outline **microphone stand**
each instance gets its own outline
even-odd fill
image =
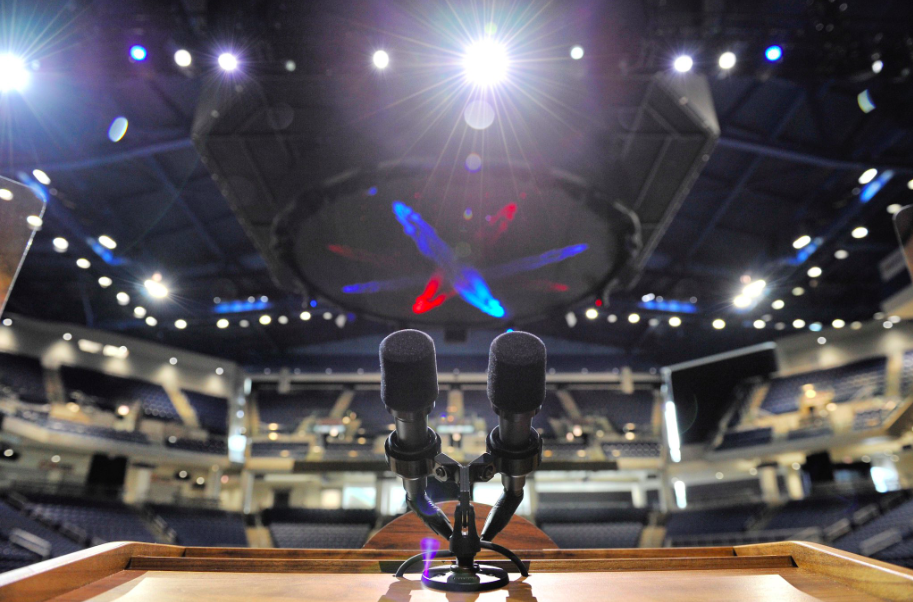
[[[423,571],[421,582],[430,588],[444,591],[465,592],[478,592],[496,589],[508,584],[509,580],[506,569],[474,562],[476,556],[483,548],[503,555],[514,564],[522,576],[528,576],[528,570],[518,556],[505,547],[483,540],[477,532],[474,508],[471,501],[472,483],[488,481],[495,476],[499,463],[496,457],[487,452],[465,466],[441,452],[434,457],[434,477],[442,482],[452,481],[458,484],[460,488],[452,531],[449,537],[449,552],[427,558],[425,553],[415,555],[404,562],[396,572],[396,577],[402,577],[410,566],[423,560],[429,561],[437,557],[455,557],[455,562],[448,566],[433,567]],[[440,510],[429,500],[432,511],[416,512],[432,531],[440,534],[440,524],[433,518]],[[499,515],[509,514],[509,516],[499,516],[498,521],[502,527],[506,525],[519,503],[500,509]],[[494,506],[488,518],[489,523],[501,504]],[[542,456],[540,443],[537,455]]]

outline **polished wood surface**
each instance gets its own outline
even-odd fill
[[[439,549],[445,550],[449,547],[447,542],[432,532],[414,513],[410,512],[393,520],[369,539],[364,548],[375,549],[422,550],[421,541],[430,537],[438,542]],[[548,536],[525,518],[514,516],[508,525],[495,539],[495,543],[514,550],[554,549],[558,547]],[[492,506],[486,504],[474,503],[478,533],[481,533],[486,518]],[[439,503],[440,507],[452,522],[457,501]]]
[[[679,549],[588,550],[517,550],[532,571],[525,580],[514,573],[509,588],[481,594],[447,594],[423,589],[415,573],[399,580],[390,573],[412,550],[277,550],[198,548],[150,544],[118,543],[105,545],[0,575],[0,601],[31,602],[199,602],[203,601],[260,602],[311,600],[401,602],[473,602],[484,597],[485,601],[536,602],[644,600],[662,602],[710,602],[728,600],[767,602],[836,602],[913,601],[913,571],[813,544],[785,542],[750,546]]]

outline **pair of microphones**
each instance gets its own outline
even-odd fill
[[[434,473],[436,458],[441,450],[441,439],[428,425],[428,416],[433,409],[439,392],[434,342],[427,334],[416,330],[402,330],[389,335],[380,344],[381,398],[394,419],[395,429],[384,446],[389,468],[403,479],[407,504],[433,530],[446,539],[450,538],[453,529],[449,520],[426,494],[427,478]],[[498,418],[498,426],[492,430],[486,441],[487,452],[496,472],[501,473],[504,491],[490,513],[481,534],[481,540],[490,542],[508,523],[521,502],[527,476],[537,468],[541,458],[541,440],[538,432],[532,428],[532,420],[545,400],[546,350],[542,341],[532,334],[515,331],[498,335],[490,345],[487,391],[492,407]]]

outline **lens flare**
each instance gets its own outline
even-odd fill
[[[489,38],[472,43],[467,49],[463,61],[464,70],[468,81],[480,87],[488,87],[493,86],[505,80],[508,72],[509,62],[507,51],[505,45]]]

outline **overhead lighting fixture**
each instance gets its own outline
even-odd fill
[[[502,82],[507,76],[509,64],[507,49],[504,45],[490,38],[473,42],[466,50],[463,60],[463,66],[467,80],[473,84],[482,87],[490,87]]]
[[[821,268],[817,266],[813,266],[808,269],[807,274],[810,278],[817,278],[821,276],[823,272]]]
[[[826,338],[822,336],[823,337],[818,337],[817,342],[819,345],[823,345],[826,344],[827,340]]]
[[[157,325],[158,324],[157,319],[152,316],[148,316],[145,318],[145,322],[148,326],[153,327]]]
[[[77,346],[82,352],[97,354],[102,352],[103,347],[102,343],[86,339],[79,339],[77,342]]]
[[[43,221],[41,217],[34,215],[30,215],[26,217],[26,222],[31,228],[36,230],[42,227]]]
[[[913,190],[913,179],[912,179],[908,181],[907,186],[908,189]]]
[[[889,329],[893,327],[893,323],[889,321],[885,321],[883,322],[883,326],[885,329]]]
[[[219,65],[221,69],[227,72],[231,72],[235,70],[238,66],[238,60],[236,56],[231,53],[226,52],[219,55],[217,60]]]
[[[886,210],[889,214],[893,215],[899,212],[902,208],[903,207],[899,204],[895,203],[887,206]]]
[[[385,69],[389,65],[390,59],[389,54],[383,50],[379,50],[373,53],[372,61],[375,67],[379,69]]]
[[[228,328],[229,324],[229,320],[224,318],[217,320],[216,324],[217,328],[222,329]]]
[[[726,322],[723,320],[718,318],[714,320],[713,319],[712,325],[714,329],[720,330],[726,327]]]
[[[862,328],[862,323],[858,321],[855,321],[851,323],[850,328],[854,330],[858,330]]]
[[[639,322],[641,318],[640,318],[639,314],[635,313],[631,313],[628,317],[628,321],[633,324],[635,324]]]
[[[595,320],[598,316],[598,312],[599,311],[594,308],[588,308],[585,313],[586,318],[590,320]]]
[[[873,73],[877,74],[881,72],[883,70],[884,64],[882,60],[874,60],[871,66]]]
[[[691,56],[687,55],[680,55],[674,59],[673,63],[673,67],[677,72],[681,73],[685,73],[691,70],[693,67],[694,62]]]
[[[119,142],[125,135],[129,126],[128,118],[121,116],[114,118],[109,126],[108,133],[108,137],[111,142]]]
[[[835,329],[842,329],[846,324],[844,320],[840,319],[837,319],[833,320],[832,325]]]
[[[742,294],[750,298],[755,298],[761,296],[765,289],[767,284],[765,280],[760,279],[751,282],[743,288]]]
[[[834,253],[834,257],[839,260],[843,260],[847,258],[849,255],[848,251],[847,251],[843,249],[839,249]]]
[[[802,235],[795,240],[792,245],[796,250],[801,249],[808,245],[812,240],[809,235]]]
[[[869,232],[867,228],[862,226],[860,226],[853,229],[851,233],[851,236],[856,239],[861,239],[866,237]]]
[[[584,54],[584,50],[582,46],[576,45],[570,49],[570,57],[574,60],[579,60],[583,58]]]
[[[737,295],[733,300],[733,305],[737,308],[744,309],[751,305],[752,301],[748,296],[744,295]]]
[[[858,179],[858,183],[862,185],[868,184],[870,182],[878,175],[878,170],[874,168],[869,168],[860,175]]]
[[[774,301],[773,301],[771,305],[771,307],[775,310],[779,310],[784,308],[786,303],[782,300],[778,299]]]
[[[62,335],[63,340],[67,341],[71,341],[72,339],[73,338],[71,333],[67,332]]]
[[[302,311],[299,317],[303,321],[307,321],[311,319],[312,317],[311,313],[308,311]]]
[[[13,192],[8,189],[4,188],[0,188],[0,200],[7,201],[11,201],[14,197]]]
[[[124,306],[128,305],[130,302],[130,295],[125,292],[117,292],[116,299],[119,305]]]
[[[223,375],[224,371],[225,370],[221,367],[217,367],[215,370],[216,375],[220,375],[219,376]]]
[[[65,238],[61,237],[55,237],[52,242],[55,251],[62,253],[67,251],[69,246],[68,242]]]
[[[188,324],[185,319],[179,319],[174,322],[174,325],[177,329],[182,330],[186,328]]]
[[[673,316],[669,318],[668,322],[671,327],[675,328],[679,327],[682,323],[681,319],[677,316]]]
[[[174,56],[174,60],[176,64],[180,67],[184,68],[189,67],[192,63],[192,55],[188,50],[184,49],[180,49],[175,52]]]
[[[24,89],[28,83],[30,76],[24,60],[12,54],[4,54],[0,56],[0,92],[20,91]]]
[[[131,59],[137,62],[141,62],[147,59],[148,53],[146,48],[141,45],[132,45],[129,50],[129,54]]]
[[[170,365],[173,365],[171,366],[177,365],[178,361],[179,360],[175,357],[171,357],[169,360]]]
[[[724,70],[730,70],[735,66],[736,62],[736,56],[732,51],[727,51],[720,55],[718,63],[720,68]]]
[[[258,320],[261,325],[268,325],[271,323],[272,319],[270,315],[266,314],[260,316],[259,320]]]
[[[806,323],[804,320],[800,319],[795,319],[792,324],[794,328],[799,329],[801,329],[805,327]]]
[[[110,250],[114,250],[117,246],[116,241],[108,235],[104,235],[99,236],[97,240],[102,246]]]
[[[609,314],[607,318],[607,320],[609,323],[613,323],[617,322],[618,317],[614,314]]]
[[[111,278],[106,276],[101,276],[98,280],[98,284],[103,288],[107,288],[113,284],[113,282]]]
[[[148,279],[143,282],[145,287],[150,296],[159,299],[166,298],[169,294],[168,288],[160,282],[154,279]]]
[[[141,306],[138,306],[134,308],[133,312],[135,317],[140,318],[141,318],[145,317],[147,312],[145,308]]]
[[[792,294],[795,296],[801,296],[805,293],[805,289],[801,287],[794,287],[796,288],[792,289]]]
[[[91,263],[88,259],[84,258],[79,258],[76,262],[77,267],[81,268],[82,269],[88,269],[91,267]]]
[[[766,323],[764,320],[758,319],[753,322],[753,324],[754,328],[759,329],[763,329],[766,327]]]
[[[809,325],[809,330],[813,331],[814,332],[818,332],[822,330],[823,329],[823,325],[819,322],[815,322]]]
[[[765,49],[764,55],[766,60],[770,62],[776,62],[782,59],[783,55],[783,50],[781,46],[777,45],[771,45]]]

